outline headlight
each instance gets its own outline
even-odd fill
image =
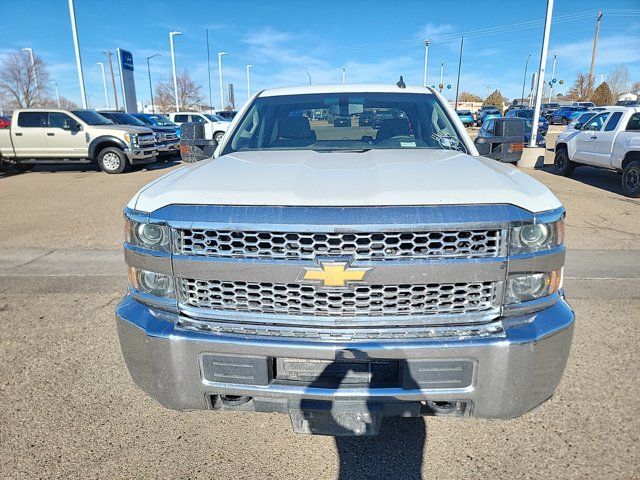
[[[554,294],[561,288],[562,278],[562,270],[556,270],[549,272],[518,274],[510,275],[507,279],[505,297],[505,305],[509,305],[534,300]]]
[[[139,222],[133,221],[126,217],[125,224],[125,233],[126,241],[133,245],[149,249],[168,252],[170,249],[170,231],[168,226],[156,224]]]
[[[131,146],[136,147],[138,146],[138,134],[134,133],[130,134],[131,133],[125,133],[124,138],[125,136],[125,141],[131,145]]]
[[[514,254],[527,253],[550,249],[558,246],[562,244],[564,240],[564,224],[562,219],[558,221],[550,223],[528,223],[514,226],[511,228],[510,243],[510,255]]]
[[[140,270],[133,267],[129,267],[129,283],[134,289],[142,293],[162,297],[173,297],[175,293],[174,282],[172,277],[158,273],[144,270]]]

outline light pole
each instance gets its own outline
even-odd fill
[[[539,71],[537,77],[537,86],[536,90],[539,94],[536,95],[535,101],[530,143],[529,147],[535,147],[537,138],[538,126],[542,97],[542,90],[544,82],[550,32],[553,12],[554,0],[547,0],[547,5],[545,22],[543,38],[540,58]]]
[[[456,87],[455,104],[455,110],[457,110],[458,102],[458,98],[460,81],[461,69],[462,58],[463,50],[464,38],[462,35],[461,40],[459,56],[458,74]]]
[[[80,88],[81,97],[83,108],[87,109],[87,101],[85,89],[83,73],[80,53],[80,49],[78,37],[75,17],[74,0],[68,0],[72,30],[77,69]]]
[[[107,57],[108,63],[109,61],[110,75],[111,77],[114,94],[115,105],[115,109],[118,110],[119,108],[117,91],[115,77],[113,68],[112,57],[113,54],[107,49],[104,53]]]
[[[428,58],[428,54],[429,46],[431,42],[430,39],[427,38],[424,43],[425,43],[425,48],[424,67],[423,86],[426,87],[427,85],[427,74]]]
[[[57,82],[55,83],[54,83],[56,98],[57,107],[60,108],[61,108],[59,92],[58,86]]]
[[[346,82],[346,67],[343,66],[342,69],[342,84],[345,84]]]
[[[222,62],[222,56],[227,55],[227,52],[219,52],[218,55],[218,66],[219,82],[220,94],[221,110],[224,110],[224,89],[223,85]]]
[[[246,67],[246,71],[247,91],[247,99],[251,98],[250,76],[250,69],[254,66],[252,65],[247,65]]]
[[[309,85],[312,85],[312,78],[309,72],[307,71],[309,70],[305,70],[306,73],[309,79]]]
[[[30,57],[31,69],[33,72],[36,90],[36,96],[40,101],[40,92],[37,73],[35,65],[34,57],[32,48],[23,48],[22,51],[24,51],[28,52]]]
[[[524,73],[522,90],[521,99],[522,104],[524,101],[524,95],[526,80],[528,65],[529,61],[531,57],[531,54],[528,54],[527,60],[526,60]]]
[[[445,61],[441,61],[440,77],[439,90],[441,92],[442,92],[443,84],[444,66]]]
[[[154,55],[147,57],[146,58],[148,70],[148,78],[150,91],[151,105],[152,109],[152,113],[156,113],[155,112],[153,93],[152,84],[150,70],[150,59],[154,58],[158,56],[161,56],[161,54],[154,54]]]
[[[554,54],[553,62],[552,67],[552,71],[551,80],[549,86],[550,86],[548,102],[551,103],[552,99],[553,88],[553,84],[555,77],[556,64],[557,58],[557,54]]]
[[[207,55],[207,66],[208,82],[209,104],[209,113],[213,115],[212,95],[211,78],[210,55],[210,45],[209,40],[208,29],[206,29],[206,33]]]
[[[176,68],[175,56],[174,45],[174,41],[173,37],[176,35],[182,35],[182,33],[178,31],[173,31],[169,33],[172,68],[174,88],[174,92],[175,104],[176,112],[179,111],[179,103],[178,90]]]
[[[107,110],[110,109],[108,93],[107,86],[105,69],[104,64],[103,62],[97,62],[96,64],[100,66],[101,68],[103,83],[106,105]]]

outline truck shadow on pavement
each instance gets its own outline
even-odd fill
[[[18,175],[27,175],[30,173],[45,173],[74,172],[83,173],[87,172],[98,173],[103,173],[95,163],[66,163],[62,164],[40,164],[35,166],[32,170],[24,172],[19,171],[9,166],[4,170],[0,170],[0,180]],[[133,167],[123,175],[134,174],[137,172],[146,170],[151,171],[166,169],[177,165],[181,163],[181,158],[159,159],[156,162],[140,166]]]
[[[427,436],[425,420],[421,417],[402,418],[398,416],[382,416],[382,409],[391,407],[396,414],[411,412],[415,415],[420,409],[420,402],[411,402],[388,398],[384,406],[379,399],[369,397],[366,401],[354,402],[342,400],[325,401],[301,400],[299,423],[314,433],[334,435],[339,459],[339,480],[374,479],[389,479],[396,478],[406,480],[421,479],[423,452]],[[334,389],[339,387],[381,389],[386,385],[390,386],[394,381],[385,369],[386,360],[372,359],[360,350],[348,349],[348,360],[337,360],[328,364],[309,386],[309,388]],[[401,383],[403,388],[412,390],[419,388],[407,371],[403,373],[399,362],[393,362],[398,369],[395,374],[395,391]],[[364,436],[353,436],[354,432]]]
[[[569,179],[578,182],[616,194],[623,195],[621,183],[621,175],[612,171],[585,166],[578,166],[573,174]],[[556,175],[554,166],[547,164],[539,170]]]

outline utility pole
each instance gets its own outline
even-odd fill
[[[60,108],[61,108],[59,92],[58,85],[57,81],[55,84],[54,82],[56,98],[57,107]]]
[[[77,31],[76,21],[75,17],[74,0],[68,0],[68,4],[70,13],[70,17],[72,29],[72,33],[74,42],[74,46],[78,76],[80,87],[81,99],[83,106],[83,108],[87,109],[87,102],[82,66],[80,52],[80,48]]]
[[[108,93],[104,63],[102,62],[97,62],[96,64],[100,66],[101,68],[105,98],[106,106],[107,110],[109,110],[110,109]]]
[[[25,51],[29,53],[30,59],[31,69],[33,73],[36,90],[36,97],[41,105],[41,100],[37,72],[32,48],[23,48],[22,51]],[[29,80],[31,77],[31,75],[29,75]]]
[[[342,84],[345,84],[346,82],[346,67],[343,66],[342,69]]]
[[[557,54],[554,54],[552,68],[552,72],[550,84],[550,88],[548,101],[550,104],[552,100],[553,86],[553,82],[555,78],[556,63],[557,59]]]
[[[537,90],[536,86],[537,84],[536,80],[537,78],[538,72],[533,72],[532,74],[531,87],[530,92],[528,96],[528,107],[531,107],[533,104],[535,95],[537,94]]]
[[[153,57],[161,56],[161,54],[155,54],[146,58],[147,62],[148,72],[148,78],[150,91],[151,105],[152,109],[152,113],[155,113],[155,108],[154,104],[153,91],[151,78],[150,69],[150,59],[155,58]]]
[[[220,94],[221,110],[224,110],[225,107],[224,96],[223,75],[222,70],[222,56],[227,55],[227,52],[219,52],[218,55],[218,66],[219,82]]]
[[[463,50],[464,38],[462,35],[461,40],[459,58],[458,73],[456,89],[455,102],[455,110],[457,110],[458,103],[459,85],[460,83],[461,67]]]
[[[591,62],[588,80],[589,89],[593,88],[594,79],[594,75],[595,59],[596,58],[598,41],[600,24],[602,16],[602,11],[598,11],[598,16],[596,22],[594,37],[592,53]]]
[[[423,86],[427,88],[427,77],[428,57],[428,52],[430,43],[431,43],[430,39],[427,38],[424,43],[425,43],[425,50],[424,65]]]
[[[545,79],[545,73],[547,58],[548,48],[552,19],[554,0],[547,0],[547,7],[542,45],[540,59],[539,70],[537,78],[537,87],[536,91],[541,94],[535,96],[535,100],[534,113],[532,121],[532,127],[530,143],[529,147],[534,147],[536,146],[538,127],[542,98],[542,90]]]
[[[528,54],[527,60],[526,60],[524,73],[522,89],[521,98],[520,100],[522,104],[524,101],[524,95],[526,80],[528,65],[529,61],[531,57],[531,54]]]
[[[114,91],[115,109],[119,111],[118,99],[117,90],[114,73],[112,61],[112,56],[113,54],[108,49],[104,52],[107,57],[110,69],[110,73],[112,81],[113,91]]]
[[[206,29],[206,33],[207,55],[207,64],[208,82],[209,102],[209,106],[210,114],[213,114],[212,95],[211,77],[210,56],[210,45],[209,40],[208,29]]]
[[[250,99],[251,97],[250,75],[250,69],[254,66],[252,65],[247,65],[246,67],[246,71],[247,91],[247,99]]]
[[[444,65],[444,61],[441,61],[440,77],[439,90],[441,93],[442,91],[443,83]]]
[[[170,41],[170,47],[172,64],[172,68],[174,89],[175,108],[177,113],[179,110],[179,101],[177,80],[176,65],[175,59],[174,42],[173,37],[176,35],[181,35],[182,33],[178,31],[173,31],[169,33]]]
[[[312,78],[309,72],[307,71],[309,70],[305,70],[306,73],[309,79],[309,85],[312,85]]]

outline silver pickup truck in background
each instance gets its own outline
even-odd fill
[[[156,139],[152,131],[145,127],[117,125],[92,110],[36,109],[20,109],[13,112],[11,128],[0,130],[0,167],[8,165],[22,171],[30,170],[37,164],[75,163],[80,162],[96,162],[103,171],[110,174],[123,173],[131,166],[147,164],[155,161],[157,156]]]

